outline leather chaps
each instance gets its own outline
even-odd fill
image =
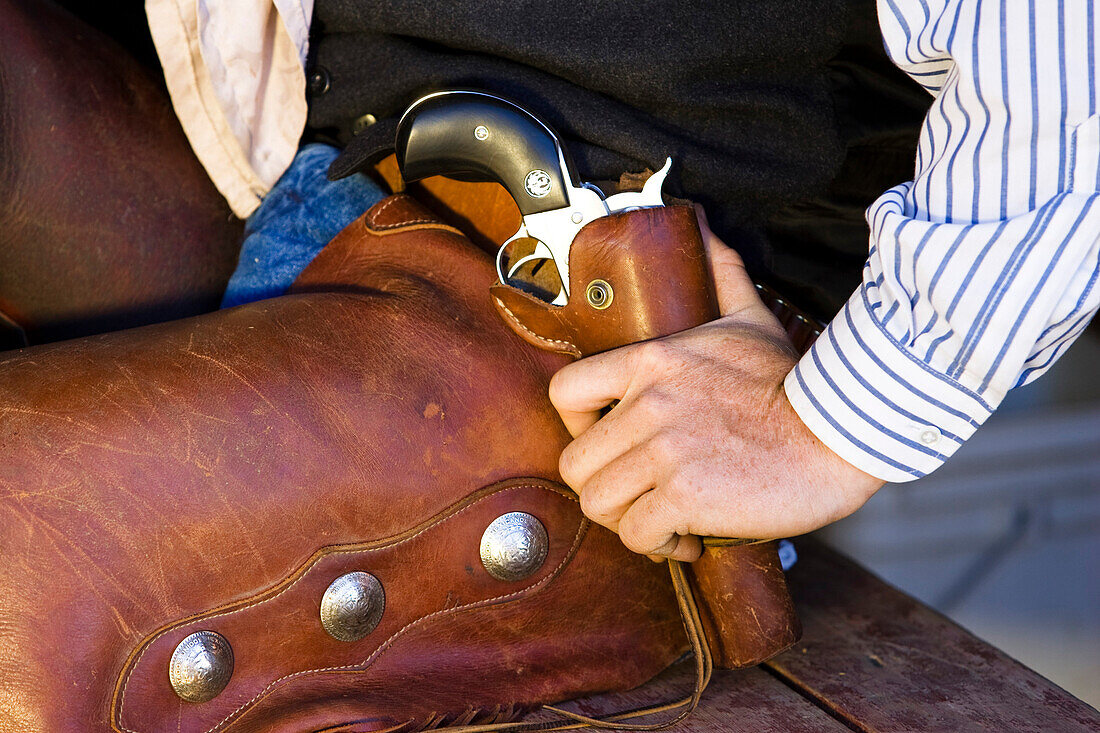
[[[613,534],[585,521],[572,494],[557,481],[557,459],[569,439],[546,396],[548,380],[565,358],[532,349],[508,330],[486,295],[495,275],[489,256],[402,196],[386,200],[348,227],[310,266],[288,296],[184,320],[10,353],[0,365],[0,596],[0,730],[234,731],[373,730],[512,717],[539,703],[641,684],[680,655],[687,645],[665,569],[625,550]],[[169,661],[179,641],[198,630],[214,630],[232,645],[235,667],[226,689],[207,703],[184,702],[169,685]],[[517,510],[537,517],[549,536],[546,558],[527,578],[501,581],[486,571],[478,550],[484,530],[495,518]],[[326,633],[318,604],[332,580],[353,570],[374,574],[386,592],[379,626],[359,642],[340,641]]]
[[[585,320],[549,318],[519,294],[497,290],[491,257],[406,195],[385,199],[329,243],[286,296],[196,317],[213,306],[231,269],[237,231],[192,155],[159,90],[111,43],[46,5],[0,0],[1,186],[0,306],[8,332],[33,343],[174,318],[190,318],[0,354],[0,731],[411,731],[455,725],[506,723],[547,702],[641,685],[699,641],[664,568],[627,551],[612,533],[587,521],[557,473],[558,456],[570,439],[547,398],[548,379],[571,358],[643,337],[654,323],[665,331],[689,326],[662,289],[662,308],[634,308],[645,317],[617,324],[615,339]],[[717,665],[754,664],[792,643],[799,632],[772,547],[715,546],[684,578],[700,601],[694,630],[706,629]],[[231,674],[209,700],[182,700],[169,673],[177,648],[197,632],[215,632],[232,651]],[[323,619],[324,600],[334,582],[351,573],[369,573],[382,590],[375,626],[352,640],[341,639]],[[495,573],[482,545],[490,524],[517,511],[534,518],[546,533],[541,552],[519,575]],[[682,206],[659,213],[636,212],[600,223],[586,235],[597,253],[658,235],[699,236]]]
[[[112,730],[128,733],[183,731],[417,730],[448,725],[508,721],[543,703],[642,684],[682,654],[689,644],[666,569],[626,550],[615,535],[588,522],[557,474],[557,459],[569,438],[547,398],[548,381],[567,357],[533,349],[507,327],[487,293],[496,276],[489,256],[407,196],[394,196],[373,207],[325,248],[286,296],[184,320],[10,353],[0,365],[0,534],[6,554],[0,568],[0,729],[15,731]],[[755,663],[795,641],[797,632],[780,572],[750,594],[724,601],[779,626],[717,630],[716,660],[731,652],[732,666]],[[180,642],[199,631],[219,634],[233,650],[232,673],[220,694],[202,702],[184,702],[173,689],[168,670]],[[333,637],[321,619],[322,599],[335,578],[369,572],[384,589],[384,605],[374,630],[352,642]],[[493,520],[516,511],[535,517],[546,531],[545,556],[520,578],[494,576],[480,546]],[[599,242],[666,226],[654,216],[687,222],[684,206],[610,219]],[[751,579],[775,552],[766,548],[722,573]],[[696,582],[699,594],[714,596],[706,577],[726,577],[707,571]],[[720,648],[727,634],[751,658]]]

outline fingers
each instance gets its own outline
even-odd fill
[[[629,398],[617,405],[592,426],[587,429],[564,449],[559,460],[559,472],[566,484],[578,492],[590,481],[594,474],[642,444],[655,432],[655,427],[639,418],[643,413],[638,407],[639,398]],[[647,404],[653,400],[647,398],[640,401]]]
[[[577,488],[582,511],[591,520],[613,531],[618,531],[619,520],[638,498],[656,486],[662,470],[656,458],[653,441],[648,441],[620,455],[598,469]]]
[[[691,562],[702,552],[699,538],[681,532],[682,514],[669,499],[673,496],[663,484],[667,467],[664,462],[667,449],[661,436],[654,436],[614,459],[594,472],[578,489],[582,511],[593,521],[618,533],[626,546],[637,553]]]
[[[750,307],[761,305],[760,298],[739,254],[710,230],[705,213],[700,205],[695,207],[703,240],[709,256],[721,313],[723,316],[738,312]]]
[[[618,533],[625,546],[635,552],[652,556],[660,556],[685,562],[693,562],[702,554],[701,538],[686,533],[685,529],[676,525],[677,508],[664,491],[657,489],[644,494],[637,499],[620,519]]]
[[[638,349],[629,346],[585,358],[564,367],[555,374],[550,383],[549,392],[550,399],[570,433],[576,438],[598,421],[602,410],[613,402],[622,399],[628,389],[636,368]]]
[[[553,378],[550,385],[550,399],[570,433],[576,438],[593,426],[600,418],[601,410],[626,395],[639,367],[645,360],[645,345],[636,344],[582,359],[561,369]],[[702,207],[696,206],[700,228],[712,267],[721,313],[725,315],[753,309],[760,311],[756,315],[771,324],[774,318],[761,301],[739,255],[725,244],[710,230]]]

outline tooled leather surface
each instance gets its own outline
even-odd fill
[[[0,309],[21,327],[32,344],[183,317],[215,309],[236,262],[241,228],[193,154],[161,85],[111,40],[50,3],[31,0],[0,0]],[[21,345],[0,340],[0,349]]]
[[[255,596],[282,583],[320,550],[400,534],[485,487],[517,476],[556,482],[557,457],[569,438],[545,396],[548,380],[563,358],[529,349],[502,325],[484,292],[494,273],[490,259],[446,227],[375,236],[364,217],[354,223],[304,272],[295,294],[177,322],[23,350],[0,359],[0,594],[0,730],[13,731],[110,730],[110,709],[128,659],[157,630]],[[592,527],[559,577],[534,594],[500,605],[441,615],[404,632],[351,689],[333,672],[301,685],[280,685],[227,728],[235,731],[387,728],[415,715],[419,725],[470,712],[472,701],[489,712],[589,691],[638,685],[673,659],[684,646],[682,632],[664,570],[626,551],[611,533]],[[412,569],[430,586],[467,580],[433,575],[447,554],[467,550],[480,532],[431,546]],[[149,730],[202,730],[203,721],[189,717],[197,705],[162,695]],[[288,644],[285,663],[313,670],[317,659]],[[275,679],[241,658],[235,680]],[[146,684],[165,693],[168,672],[152,668]],[[286,632],[316,635],[315,625]]]

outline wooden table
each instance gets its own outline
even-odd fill
[[[812,540],[796,540],[800,558],[788,576],[805,630],[798,645],[761,667],[738,671],[717,671],[695,714],[674,729],[676,733],[733,732],[931,731],[1100,731],[1099,712],[921,603],[881,581],[850,560]],[[694,667],[690,659],[673,666],[649,685],[624,695],[591,698],[565,706],[590,715],[599,715],[683,697],[691,688]]]

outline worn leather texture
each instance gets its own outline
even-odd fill
[[[241,228],[193,155],[160,82],[110,39],[45,0],[0,0],[0,315],[0,349],[45,342],[188,316],[215,309],[236,262]]]
[[[789,648],[801,638],[802,630],[778,555],[777,542],[761,542],[742,545],[706,545],[701,557],[689,566],[687,575],[698,603],[703,628],[716,668],[739,669],[759,664]]]
[[[371,731],[512,718],[532,706],[595,691],[631,688],[650,678],[684,651],[686,641],[665,569],[625,550],[613,534],[587,522],[557,474],[558,457],[569,438],[547,398],[548,380],[567,359],[531,348],[507,330],[485,293],[495,274],[490,258],[406,196],[382,201],[329,244],[286,296],[174,322],[12,352],[0,361],[0,638],[0,731]],[[209,703],[183,703],[170,690],[165,656],[193,629],[219,630],[236,650],[236,670],[226,689]],[[510,583],[492,579],[479,563],[478,544],[486,524],[501,513],[520,510],[536,515],[550,534],[549,557],[532,577]],[[376,574],[387,591],[386,611],[378,628],[359,642],[335,642],[321,628],[317,607],[326,584],[351,568]]]
[[[569,263],[570,296],[565,306],[555,306],[514,287],[497,283],[492,290],[494,301],[503,319],[525,340],[541,349],[580,357],[682,331],[718,318],[719,311],[712,277],[693,207],[673,205],[615,214],[590,222],[579,232],[570,246]],[[757,664],[793,645],[802,633],[779,561],[775,542],[753,545],[704,547],[703,556],[688,571],[716,667],[738,668]],[[614,292],[606,308],[594,308],[585,296],[590,283],[599,280],[609,284]]]

